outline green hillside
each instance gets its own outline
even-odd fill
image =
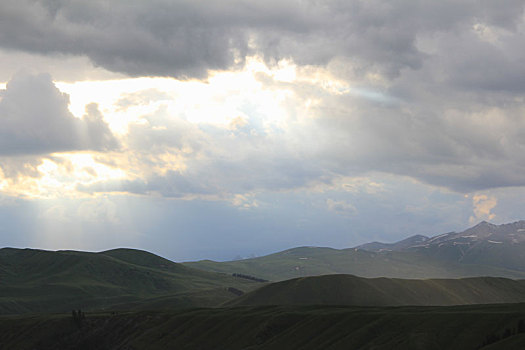
[[[422,349],[427,350],[524,349],[525,340],[525,304],[507,304],[503,305],[481,305],[446,307],[354,307],[332,306],[288,306],[199,309],[172,311],[94,314],[88,313],[81,324],[76,324],[70,314],[0,317],[0,349],[76,350],[91,349],[137,349],[159,350],[170,349],[259,350],[263,349],[312,350],[366,349],[385,350],[401,350]]]
[[[525,280],[513,280],[502,278],[484,277],[460,279],[440,279],[414,280],[383,278],[368,279],[349,275],[323,275],[325,276],[306,277],[278,282],[266,285],[229,302],[229,306],[266,305],[342,305],[365,306],[392,306],[415,305],[435,306],[477,304],[514,303],[525,302]]]
[[[418,251],[395,251],[373,252],[357,249],[339,249],[311,247],[300,247],[257,258],[225,262],[216,262],[208,260],[186,263],[184,265],[214,272],[233,273],[243,273],[270,280],[277,281],[300,277],[331,274],[350,274],[365,277],[422,278],[455,278],[481,276],[495,276],[511,278],[525,278],[525,271],[509,269],[479,263],[475,260],[471,263],[448,260]]]
[[[227,291],[229,286],[244,291],[250,290],[261,285],[252,281],[233,277],[225,274],[204,271],[178,264],[144,251],[128,249],[120,249],[99,253],[94,253],[71,251],[45,251],[41,250],[4,248],[0,250],[0,314],[31,312],[62,312],[80,308],[85,310],[111,308],[121,305],[126,305],[156,303],[159,297],[169,301],[171,307],[212,306],[237,296]]]
[[[444,305],[525,302],[525,282],[501,278],[471,278],[455,280],[408,280],[388,278],[367,279],[349,275],[330,275],[294,279],[270,284],[252,281],[249,277],[268,277],[252,273],[251,263],[258,260],[267,261],[266,271],[273,276],[287,271],[287,262],[303,263],[303,272],[338,268],[351,256],[359,268],[365,267],[364,258],[374,259],[387,257],[393,266],[409,265],[418,255],[379,254],[366,251],[301,248],[249,261],[243,270],[238,268],[230,273],[240,273],[250,276],[235,277],[230,274],[199,270],[182,264],[178,264],[144,251],[129,249],[119,249],[98,253],[0,248],[0,349],[167,349],[352,349],[522,349],[525,343],[525,304],[513,304],[425,307],[416,305]],[[432,265],[415,264],[412,270],[425,273]],[[74,318],[71,309],[83,309],[86,318]],[[369,271],[382,266],[378,264],[370,267]],[[240,290],[247,293],[237,297]]]
[[[186,263],[186,265],[210,271],[229,273],[243,273],[270,280],[277,281],[300,277],[333,274],[350,274],[363,277],[424,278],[454,278],[484,276],[493,276],[520,279],[525,279],[525,221],[518,221],[513,223],[498,225],[482,222],[462,232],[451,232],[431,237],[416,235],[395,243],[386,243],[374,242],[347,249],[339,249],[312,247],[300,247],[257,258],[225,262],[216,262],[208,260]]]

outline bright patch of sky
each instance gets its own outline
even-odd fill
[[[271,70],[262,62],[252,56],[242,71],[228,72],[212,72],[206,81],[181,81],[168,78],[135,78],[104,81],[57,82],[56,86],[62,91],[70,95],[70,111],[79,118],[85,113],[85,105],[95,101],[99,106],[111,128],[116,132],[122,134],[127,132],[127,125],[132,122],[139,122],[142,116],[150,114],[162,107],[172,116],[182,117],[192,123],[229,124],[235,118],[257,111],[265,116],[265,123],[278,123],[286,118],[286,113],[279,107],[279,103],[290,93],[288,89],[264,89],[263,85],[257,78],[257,74],[263,74],[280,82],[291,82],[295,80],[295,66],[283,60],[275,70]],[[244,112],[246,104],[251,106]]]

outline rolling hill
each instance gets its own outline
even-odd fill
[[[98,253],[71,251],[46,251],[42,250],[5,248],[0,250],[0,314],[32,312],[63,312],[78,309],[86,310],[112,308],[129,308],[135,305],[145,308],[158,306],[159,300],[172,307],[213,306],[237,296],[227,288],[245,291],[250,290],[260,285],[256,282],[227,275],[199,270],[176,263],[147,252],[133,249],[119,249]]]
[[[375,242],[348,249],[338,249],[315,247],[300,247],[257,258],[225,262],[218,262],[207,260],[185,263],[188,266],[210,271],[228,273],[244,273],[270,280],[277,281],[299,277],[332,274],[349,274],[365,277],[420,278],[454,278],[484,276],[493,276],[520,279],[525,278],[525,220],[509,224],[497,225],[483,222],[463,232],[442,234],[429,238],[420,234],[396,243],[383,243]]]
[[[269,284],[257,289],[227,303],[230,306],[294,305],[340,305],[363,306],[406,306],[410,305],[429,306],[442,306],[476,304],[515,303],[525,302],[525,280],[512,280],[503,278],[485,277],[458,279],[440,279],[414,280],[383,278],[376,278],[370,279],[348,275],[325,275],[321,276],[298,278]]]
[[[185,264],[178,264],[144,251],[129,249],[117,249],[98,253],[5,248],[0,250],[0,349],[158,349],[173,348],[196,349],[349,349],[521,349],[525,341],[525,281],[486,277],[451,280],[407,280],[391,278],[368,279],[346,275],[332,275],[298,278],[269,284],[257,282],[253,261],[262,260],[268,263],[264,268],[270,277],[288,273],[288,262],[303,263],[301,272],[320,272],[346,265],[350,256],[355,267],[378,273],[390,264],[390,273],[401,267],[409,269],[411,273],[443,272],[446,266],[480,269],[480,265],[459,263],[435,265],[441,258],[429,255],[425,263],[416,263],[424,255],[415,247],[411,246],[397,251],[370,252],[360,249],[298,248],[266,257],[245,261],[244,271],[237,265],[231,265],[240,276],[196,269]],[[71,309],[83,309],[86,318],[74,318]],[[495,271],[520,274],[517,270],[491,268]],[[497,303],[490,305],[456,305]],[[455,305],[434,307],[422,305]]]

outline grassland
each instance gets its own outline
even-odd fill
[[[508,303],[525,302],[525,282],[501,278],[474,278],[458,280],[408,280],[385,278],[367,279],[349,275],[329,275],[292,279],[276,283],[266,284],[220,272],[205,271],[175,263],[144,251],[128,249],[120,249],[97,253],[66,251],[55,252],[26,249],[1,249],[0,254],[0,314],[10,314],[54,312],[69,312],[73,309],[91,310],[170,310],[195,307],[216,307],[222,305],[278,305],[311,304],[377,306],[412,305],[446,305],[488,303]],[[264,257],[271,263],[264,267],[276,275],[285,268],[287,261],[311,262],[319,267],[316,262],[340,251],[326,253],[325,249],[304,248],[289,251],[273,257]],[[252,276],[254,270],[248,268],[244,272]]]
[[[261,284],[248,280],[236,278],[226,274],[209,272],[195,269],[175,263],[145,251],[126,249],[120,249],[99,253],[92,253],[72,251],[60,251],[56,252],[39,250],[5,248],[0,250],[0,314],[14,314],[28,312],[67,312],[73,309],[96,310],[129,308],[134,305],[144,307],[159,305],[159,301],[171,307],[214,306],[237,296],[229,292],[227,288],[234,288],[244,291],[252,290]]]
[[[522,331],[525,318],[525,304],[442,307],[355,307],[333,306],[286,306],[195,309],[172,311],[117,313],[88,313],[80,328],[68,314],[0,317],[0,349],[39,349],[43,350],[92,349],[228,349],[273,349],[329,350],[344,349],[462,349],[523,349],[525,335]]]
[[[459,279],[438,279],[416,280],[381,278],[368,279],[349,275],[323,275],[325,276],[303,277],[269,284],[228,302],[229,306],[266,305],[342,305],[365,306],[401,306],[405,305],[436,306],[475,304],[516,303],[525,302],[525,280],[514,280],[502,278],[482,277]]]
[[[356,249],[339,249],[311,247],[300,247],[257,258],[225,262],[218,262],[207,260],[185,263],[187,266],[214,272],[248,274],[273,281],[280,281],[300,277],[333,274],[350,274],[363,277],[422,278],[455,278],[481,276],[495,276],[519,279],[525,279],[525,271],[494,266],[478,260],[477,263],[463,263],[414,251],[389,251],[379,253]]]
[[[262,283],[224,273],[200,270],[170,261],[144,251],[121,249],[98,253],[67,251],[54,252],[26,249],[0,249],[0,349],[37,349],[41,350],[70,349],[230,349],[523,349],[525,342],[525,304],[516,303],[525,300],[525,281],[483,277],[458,280],[407,280],[386,278],[368,279],[345,275],[335,275],[301,278],[274,283]],[[287,252],[281,261],[308,261],[307,257],[327,262],[325,249],[303,248]],[[276,276],[288,266],[272,258],[267,272]],[[510,304],[433,307],[413,305],[444,305],[472,303],[515,303]],[[71,309],[82,309],[86,318],[73,317]],[[245,269],[232,271],[252,276],[255,270]],[[341,262],[347,261],[348,256],[343,256]],[[238,291],[247,292],[238,297]],[[412,305],[399,307],[392,305]]]

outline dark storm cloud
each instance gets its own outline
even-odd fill
[[[192,193],[242,192],[296,188],[341,175],[362,175],[372,170],[409,176],[424,182],[465,192],[496,187],[525,185],[522,175],[525,170],[524,148],[525,130],[523,99],[525,88],[525,27],[522,0],[412,1],[397,0],[341,1],[164,1],[41,1],[0,2],[0,47],[29,53],[88,57],[92,62],[109,70],[135,76],[171,76],[179,78],[206,78],[210,69],[241,68],[247,55],[258,54],[271,64],[285,57],[300,65],[318,65],[353,89],[350,93],[331,94],[315,85],[288,83],[287,89],[293,89],[296,95],[288,101],[289,108],[300,118],[305,111],[295,107],[310,99],[320,102],[309,111],[317,117],[308,122],[304,120],[274,135],[252,134],[206,129],[160,112],[144,120],[148,123],[132,125],[126,142],[145,174],[144,178],[129,185],[131,192],[155,191],[171,196],[183,196]],[[91,114],[92,135],[107,135],[106,139],[86,145],[75,144],[66,133],[53,134],[52,148],[40,136],[23,143],[16,143],[16,136],[6,134],[4,153],[23,153],[61,149],[106,148],[112,137],[94,120],[101,120],[94,109]],[[122,108],[165,98],[152,90],[125,96],[118,102]],[[177,155],[184,171],[164,160],[163,154]],[[58,99],[59,115],[67,115],[65,99]],[[265,87],[274,88],[270,79],[262,82]],[[45,124],[38,132],[47,130]]]
[[[15,2],[2,2],[0,6],[0,46],[17,50],[45,54],[55,53],[87,56],[96,64],[109,70],[135,75],[189,77],[206,77],[208,69],[227,69],[243,64],[246,54],[261,54],[269,61],[290,58],[300,64],[325,64],[337,56],[349,57],[360,70],[374,70],[391,77],[397,76],[402,68],[417,69],[423,65],[427,55],[418,49],[416,42],[419,35],[444,31],[457,33],[478,21],[509,30],[515,30],[523,8],[523,2],[511,0],[495,2],[489,1],[336,1],[270,1],[258,2],[238,0],[197,2],[193,1],[104,1],[23,0]]]
[[[7,88],[3,91],[0,102],[0,156],[13,156],[44,155],[49,153],[79,150],[91,150],[104,151],[118,147],[118,143],[112,134],[95,104],[91,104],[86,107],[86,113],[82,119],[75,118],[68,109],[69,101],[69,96],[59,91],[53,83],[49,75],[44,74],[40,75],[17,75],[7,84]]]

